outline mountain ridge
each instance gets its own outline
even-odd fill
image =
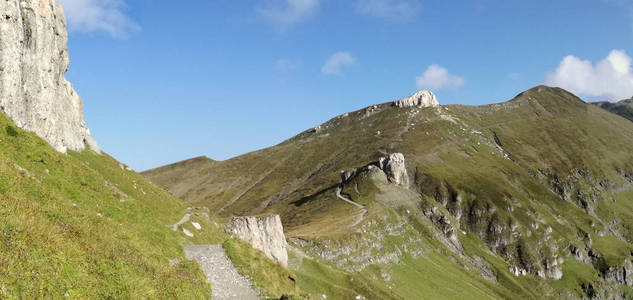
[[[593,102],[592,104],[602,108],[608,111],[621,116],[633,122],[633,98],[631,99],[626,99],[615,102],[601,101],[603,102]]]
[[[220,216],[278,213],[293,247],[303,249],[348,272],[364,274],[368,269],[379,268],[394,276],[399,272],[391,250],[370,247],[376,255],[364,256],[362,244],[386,245],[373,239],[369,229],[390,237],[392,226],[415,226],[398,234],[411,237],[410,241],[391,241],[406,255],[416,256],[414,249],[429,243],[439,243],[466,265],[482,272],[486,278],[532,278],[532,283],[518,283],[519,290],[501,283],[501,289],[511,289],[514,296],[530,298],[567,294],[586,297],[590,293],[606,295],[618,294],[619,282],[609,285],[607,278],[618,277],[612,272],[630,260],[628,253],[633,239],[624,210],[616,208],[631,202],[623,195],[632,188],[627,174],[633,174],[633,124],[586,103],[563,89],[538,86],[520,94],[506,102],[481,106],[456,105],[400,108],[383,104],[340,115],[321,125],[303,132],[275,146],[209,165],[187,168],[194,177],[175,176],[169,184],[158,178],[169,178],[169,168],[142,173],[152,181],[163,186],[192,205],[205,206]],[[377,177],[363,175],[341,182],[341,170],[359,170],[385,156],[396,152],[403,153],[410,186],[402,187],[383,182]],[[570,268],[597,269],[592,280],[575,278]],[[364,206],[367,213],[336,198],[338,189],[345,197]],[[495,256],[486,258],[482,266],[473,256],[480,251],[492,251]],[[539,282],[545,294],[529,292],[531,285]],[[404,287],[392,282],[397,295],[405,295]],[[475,247],[471,236],[482,242]],[[574,246],[577,254],[571,254],[570,244]],[[368,263],[370,258],[384,263]],[[382,229],[370,224],[383,224]],[[622,199],[611,203],[613,197]]]

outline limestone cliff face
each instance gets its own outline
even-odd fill
[[[287,243],[285,237],[281,220],[279,215],[271,215],[269,216],[260,218],[254,217],[234,217],[226,229],[227,232],[249,243],[253,248],[261,250],[270,258],[274,261],[284,266],[288,265]]]
[[[64,76],[69,66],[65,15],[61,6],[56,0],[5,0],[0,2],[0,111],[9,117],[21,128],[34,132],[48,142],[58,151],[64,152],[68,149],[79,151],[87,146],[99,153],[97,145],[84,121],[82,100]]]
[[[379,160],[379,166],[385,173],[390,182],[407,187],[409,186],[409,180],[405,164],[405,159],[403,153],[393,153],[388,156],[384,157]]]
[[[393,105],[397,107],[436,107],[440,106],[440,105],[435,95],[430,91],[425,90],[421,90],[413,95],[412,96],[400,99],[393,102]]]

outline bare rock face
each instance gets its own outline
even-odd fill
[[[422,90],[409,97],[394,101],[393,105],[397,107],[438,107],[439,103],[435,95],[430,91]]]
[[[381,158],[379,161],[379,165],[386,175],[389,181],[395,184],[401,185],[407,187],[409,186],[409,180],[407,172],[405,165],[405,159],[403,153],[393,153],[386,157]]]
[[[270,216],[259,218],[250,216],[246,217],[233,217],[226,229],[228,233],[241,239],[250,244],[253,248],[261,250],[270,258],[274,261],[284,266],[288,265],[287,243],[285,237],[281,220],[279,215],[270,215]]]
[[[34,132],[44,139],[60,152],[64,152],[68,149],[79,151],[87,146],[96,152],[100,151],[84,121],[82,100],[64,76],[69,66],[65,15],[61,6],[56,0],[0,0],[0,111],[9,117],[21,128]]]
[[[617,283],[623,285],[633,286],[633,264],[630,259],[626,259],[622,267],[616,268],[610,267],[605,273],[605,279],[608,281]]]

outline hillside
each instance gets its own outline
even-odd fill
[[[633,99],[627,99],[616,102],[597,102],[591,103],[608,111],[619,115],[632,121],[633,121]]]
[[[183,245],[193,243],[165,225],[176,223],[187,209],[181,201],[105,154],[100,155],[90,150],[62,154],[34,134],[22,130],[0,113],[0,271],[0,299],[40,298],[51,299],[69,298],[74,299],[209,299],[211,289],[198,265],[185,259]],[[200,220],[207,227],[209,221]]]
[[[522,93],[508,102],[477,107],[458,105],[421,108],[417,106],[399,107],[389,102],[342,115],[275,146],[223,161],[199,158],[147,171],[142,174],[194,206],[207,207],[219,217],[280,213],[292,250],[291,257],[300,258],[291,266],[302,282],[338,295],[363,295],[368,298],[416,299],[495,298],[632,298],[633,204],[633,124],[585,102],[561,89],[540,86]],[[402,153],[406,161],[400,170],[402,181],[394,181],[389,174],[394,169],[382,166],[379,160],[394,153]],[[333,274],[339,274],[347,280],[336,279]],[[334,282],[341,290],[331,289]]]

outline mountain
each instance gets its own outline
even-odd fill
[[[237,215],[280,214],[290,246],[290,266],[307,292],[322,290],[325,296],[336,299],[358,296],[370,299],[453,299],[457,298],[534,299],[633,298],[633,276],[633,123],[586,103],[562,89],[539,86],[522,93],[507,102],[481,106],[445,105],[416,101],[388,102],[345,114],[304,132],[278,145],[221,162],[201,157],[147,171],[142,174],[193,206],[208,208],[219,219]]]
[[[591,104],[593,104],[604,109],[608,111],[619,115],[632,121],[633,121],[633,99],[626,99],[618,102],[606,102],[608,101],[600,102],[595,102]]]

